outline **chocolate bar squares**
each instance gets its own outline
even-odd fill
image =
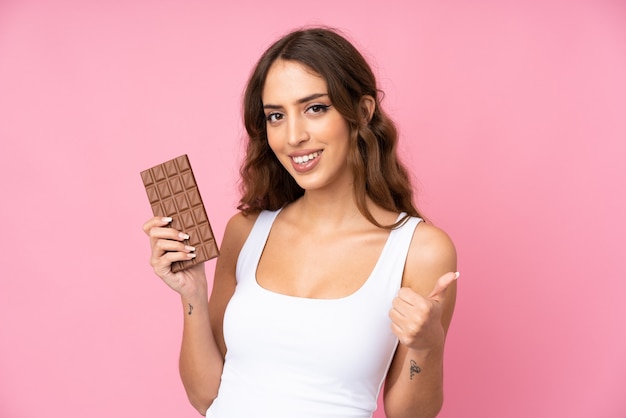
[[[177,272],[219,256],[219,250],[212,231],[196,182],[187,154],[185,154],[141,172],[141,177],[154,215],[173,218],[170,226],[189,235],[189,239],[184,244],[194,246],[196,255],[194,259],[174,262],[171,267],[173,272]]]

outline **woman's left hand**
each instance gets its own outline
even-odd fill
[[[392,321],[392,330],[402,344],[415,351],[429,351],[435,348],[441,348],[444,342],[445,334],[441,321],[442,311],[442,303],[445,298],[447,289],[458,277],[458,273],[449,272],[440,277],[430,294],[425,298],[409,287],[402,287],[394,300],[389,316]]]

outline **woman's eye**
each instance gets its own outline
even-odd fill
[[[327,111],[330,106],[331,105],[316,104],[311,106],[306,110],[309,111],[312,113],[323,113]]]
[[[271,113],[267,115],[266,116],[266,121],[271,123],[275,123],[282,119],[283,117],[283,115],[279,113]]]

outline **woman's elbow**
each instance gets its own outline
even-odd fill
[[[443,406],[443,394],[440,393],[429,398],[427,402],[422,402],[421,405],[412,405],[400,404],[385,400],[384,407],[385,414],[387,418],[436,418]]]
[[[188,394],[188,399],[193,408],[197,410],[202,416],[205,416],[208,409],[212,404],[215,398],[215,396],[212,397],[205,394],[201,395],[196,395]]]

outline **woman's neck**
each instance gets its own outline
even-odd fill
[[[290,204],[285,209],[292,222],[300,223],[304,219],[309,227],[321,231],[325,230],[331,233],[339,230],[368,228],[375,226],[362,215],[356,203],[354,194],[351,189],[349,192],[328,194],[320,191],[306,191],[302,197]],[[373,216],[381,223],[389,224],[395,222],[397,215],[379,207],[366,196],[366,203]]]
[[[353,192],[351,191],[330,194],[319,191],[306,191],[304,195],[294,203],[295,209],[308,219],[314,221],[318,220],[328,224],[340,224],[350,219],[354,219],[360,213],[356,204]]]

